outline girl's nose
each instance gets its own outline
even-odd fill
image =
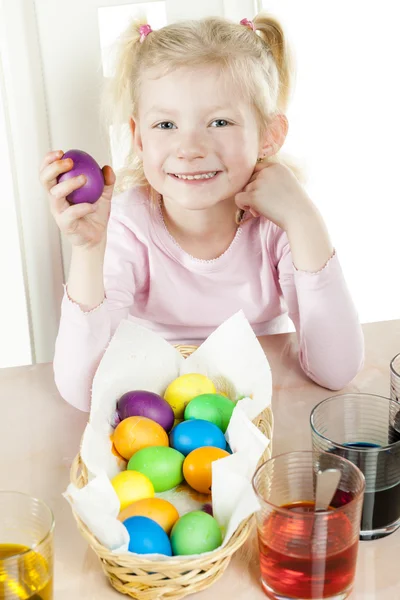
[[[177,149],[177,157],[183,159],[189,160],[193,160],[197,158],[204,158],[207,153],[205,141],[201,137],[200,133],[192,132],[194,133],[182,134],[179,139]]]

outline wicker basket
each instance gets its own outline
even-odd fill
[[[178,561],[156,561],[143,558],[137,555],[115,554],[98,542],[77,514],[73,511],[80,532],[100,559],[102,567],[112,586],[118,591],[138,600],[178,600],[188,595],[202,590],[210,586],[221,577],[228,565],[232,556],[244,543],[252,530],[254,521],[252,516],[243,521],[229,541],[227,545],[197,559],[183,557]],[[84,487],[88,483],[87,471],[78,454],[73,463],[71,469],[71,482],[78,488]],[[268,407],[254,422],[257,426],[268,438],[272,440],[273,422],[272,410]],[[195,350],[197,346],[176,346],[185,358]],[[263,456],[263,460],[270,458],[272,449],[270,443]]]

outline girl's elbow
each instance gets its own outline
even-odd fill
[[[309,376],[319,385],[333,391],[340,391],[351,383],[363,367],[364,361],[364,355],[360,357],[355,357],[356,360],[351,360],[341,364],[339,369],[334,369],[314,376],[310,372]]]
[[[306,365],[303,353],[300,353],[300,361],[305,372],[314,382],[321,386],[333,391],[339,391],[350,384],[363,367],[364,363],[364,339],[362,334],[355,339],[355,344],[341,351],[318,353],[314,356],[314,360],[310,361]]]
[[[71,385],[71,379],[60,373],[58,369],[53,365],[54,378],[55,384],[60,395],[67,403],[83,412],[90,412],[90,391],[85,394],[85,387],[76,382]]]

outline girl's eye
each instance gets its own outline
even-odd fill
[[[211,126],[214,127],[225,127],[230,124],[227,120],[223,119],[217,119],[211,123]]]
[[[177,127],[171,122],[162,122],[158,124],[157,123],[156,128],[163,129],[173,129]]]

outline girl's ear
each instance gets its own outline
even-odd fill
[[[288,129],[288,121],[286,116],[282,114],[278,114],[268,126],[265,131],[261,139],[260,154],[262,158],[268,158],[278,153],[283,145],[287,135]]]
[[[134,119],[135,118],[131,118],[129,123],[133,139],[134,148],[137,154],[140,156],[143,150],[142,141],[138,124]]]

